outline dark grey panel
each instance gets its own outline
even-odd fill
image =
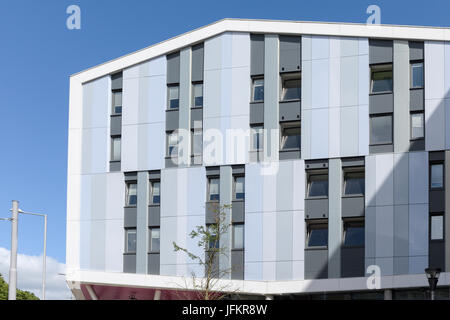
[[[369,64],[389,63],[393,63],[393,41],[389,40],[369,40]]]
[[[414,140],[410,141],[410,146],[409,151],[418,151],[425,150],[425,140],[423,139],[419,139],[421,140]]]
[[[264,121],[264,103],[250,103],[250,125],[257,124],[262,124]]]
[[[137,225],[137,208],[135,207],[125,207],[124,210],[124,227],[127,228],[135,228]]]
[[[136,273],[136,254],[124,254],[123,257],[123,272],[126,273]]]
[[[444,212],[445,210],[445,190],[430,190],[429,193],[429,211],[432,213]]]
[[[281,73],[286,72],[301,71],[301,37],[297,36],[279,36],[280,55],[279,60],[280,58],[280,67],[279,69]]]
[[[212,259],[211,272],[212,278],[219,278],[219,255],[216,251],[214,258]],[[207,251],[205,253],[205,257],[210,260],[209,256],[211,253]],[[205,267],[205,274],[207,271],[207,267],[211,266],[208,264],[206,264]]]
[[[245,174],[245,165],[232,165],[232,174],[234,175]]]
[[[244,250],[232,250],[231,253],[231,263],[232,267],[231,274],[231,279],[242,280],[244,280]]]
[[[166,131],[170,131],[175,130],[179,128],[179,110],[166,110]]]
[[[114,90],[118,90],[123,88],[123,79],[122,72],[121,72],[111,75],[111,89]]]
[[[166,56],[168,57],[167,58],[167,84],[172,84],[181,82],[180,81],[180,54],[181,53],[177,52]]]
[[[171,157],[165,157],[165,168],[170,168],[179,166],[178,165],[177,163],[178,159],[176,158],[172,159]]]
[[[194,123],[196,120],[197,122],[199,121],[203,122],[203,108],[192,108],[191,111],[191,128],[195,128]]]
[[[122,121],[122,116],[111,116],[110,121],[110,135],[113,136],[121,135]]]
[[[220,207],[220,206],[219,202],[206,202],[205,207],[205,224],[209,224],[216,223],[216,219],[219,213]]]
[[[150,227],[155,227],[160,226],[160,206],[158,205],[150,205],[148,208],[148,222]]]
[[[250,35],[251,43],[251,69],[250,71],[252,76],[255,75],[263,75],[264,73],[264,54],[265,48],[264,35],[262,34],[254,35],[256,34],[252,34]]]
[[[445,241],[432,241],[430,242],[429,251],[430,249],[429,256],[429,266],[432,267],[437,268],[441,268],[441,270],[445,270]]]
[[[393,93],[388,93],[384,94],[374,94],[369,96],[369,114],[371,114],[392,113],[394,109],[394,104]]]
[[[280,149],[279,154],[279,160],[299,159],[301,158],[301,151],[299,150],[281,151]]]
[[[439,151],[435,152],[429,152],[429,161],[445,161],[445,152],[443,151]]]
[[[364,216],[365,212],[365,204],[364,197],[362,196],[360,197],[342,197],[342,216],[343,218],[350,217],[359,217]]]
[[[215,167],[206,167],[206,175],[209,176],[219,176],[220,174],[220,167],[219,167],[213,166]]]
[[[159,170],[155,170],[157,171],[149,171],[149,180],[160,180],[161,178],[161,174]]]
[[[328,160],[306,160],[305,163],[305,167],[307,170],[312,169],[324,169],[328,168]]]
[[[365,159],[363,158],[357,157],[359,158],[343,158],[341,159],[343,168],[350,167],[363,167],[365,164]]]
[[[409,46],[410,60],[423,60],[424,58],[424,43],[422,42],[409,41]]]
[[[410,90],[410,111],[420,111],[424,110],[424,89],[414,89]]]
[[[126,172],[128,173],[124,173],[124,179],[126,182],[131,181],[137,181],[137,172]]]
[[[365,247],[350,248],[342,247],[341,250],[341,277],[345,278],[346,277],[365,277]]]
[[[377,145],[369,146],[369,152],[370,154],[379,153],[384,153],[393,152],[393,144],[389,144],[387,145]]]
[[[119,161],[110,161],[110,172],[114,172],[121,171],[121,162]]]
[[[320,199],[305,199],[305,215],[306,219],[319,219],[328,218],[329,210],[328,202],[328,198],[322,198]]]
[[[235,223],[240,223],[245,221],[245,201],[239,200],[241,201],[232,201],[232,222]]]
[[[149,253],[148,256],[148,274],[157,275],[161,274],[160,273],[160,254],[158,253]]]
[[[305,249],[305,279],[323,279],[328,277],[328,249]]]
[[[192,47],[192,76],[191,74],[192,81],[203,81],[204,65],[204,47],[203,43],[202,43]]]
[[[290,102],[279,102],[279,120],[280,122],[289,121],[297,121],[301,119],[301,102],[299,101],[292,101]]]

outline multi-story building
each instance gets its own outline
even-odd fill
[[[188,234],[196,227],[212,223],[211,204],[232,205],[226,216],[231,228],[221,237],[220,245],[229,250],[229,255],[219,257],[218,268],[233,268],[222,281],[223,287],[248,298],[422,298],[428,284],[423,270],[429,266],[442,268],[438,296],[448,297],[450,282],[450,189],[446,187],[450,180],[450,45],[450,30],[445,28],[305,22],[225,19],[74,75],[70,78],[70,101],[67,212],[67,282],[78,299],[170,299],[193,288],[189,280],[192,272],[202,278],[204,270],[183,252],[174,252],[173,242],[200,256],[206,254]]]

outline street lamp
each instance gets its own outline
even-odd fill
[[[436,289],[441,270],[440,268],[426,268],[425,271],[429,284],[430,288],[430,292],[431,300],[435,300],[435,289]]]

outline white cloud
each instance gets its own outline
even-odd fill
[[[21,254],[18,254],[17,261],[17,288],[23,290],[32,292],[41,299],[42,285],[42,268],[43,256],[33,256]],[[72,295],[66,284],[64,275],[59,275],[65,273],[65,265],[52,258],[47,256],[46,265],[46,300],[64,300],[71,299]],[[0,247],[0,272],[5,280],[5,281],[9,282],[10,250]]]

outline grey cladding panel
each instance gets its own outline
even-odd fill
[[[363,167],[365,164],[365,159],[363,158],[342,158],[342,166],[343,168],[350,167]]]
[[[206,175],[209,176],[219,176],[220,174],[220,167],[207,167],[206,170]]]
[[[250,103],[250,125],[257,124],[262,124],[264,121],[264,103]]]
[[[245,166],[243,165],[233,165],[232,168],[232,174],[234,175],[245,174]]]
[[[123,85],[123,79],[122,72],[121,72],[111,75],[111,89],[114,90],[118,90],[122,89]]]
[[[205,206],[205,224],[211,224],[216,222],[219,211],[219,202],[207,202]]]
[[[201,108],[195,108],[191,109],[191,129],[196,127],[195,124],[197,122],[202,122],[203,124],[203,109]]]
[[[231,279],[240,280],[244,280],[244,251],[242,250],[232,250],[231,253],[231,263],[232,267],[231,274]]]
[[[181,82],[180,81],[180,54],[181,53],[177,52],[166,56],[168,57],[167,58],[167,84],[172,84]]]
[[[371,114],[392,113],[394,109],[394,100],[393,95],[392,93],[388,93],[386,94],[378,94],[370,95],[369,98],[369,113]]]
[[[148,274],[157,275],[161,274],[160,273],[160,254],[158,253],[152,253],[148,254]]]
[[[134,254],[124,254],[123,259],[123,272],[126,273],[136,273],[136,255]]]
[[[411,41],[409,42],[410,60],[423,60],[424,58],[424,43],[422,42],[415,42]]]
[[[245,218],[245,202],[243,201],[233,201],[232,204],[232,222],[235,223],[239,223],[244,222]]]
[[[359,217],[364,216],[365,205],[364,198],[363,196],[359,197],[343,197],[342,200],[342,216],[343,218],[350,217]]]
[[[421,140],[416,140],[410,141],[410,146],[409,151],[418,151],[425,150],[425,140],[423,139],[419,139]]]
[[[429,160],[430,162],[435,161],[445,161],[445,152],[443,151],[440,151],[436,152],[429,152]]]
[[[393,41],[389,40],[369,40],[369,64],[392,63],[393,61]]]
[[[424,110],[424,90],[422,89],[413,89],[415,90],[410,90],[410,111],[420,111]]]
[[[301,102],[299,101],[293,101],[289,102],[280,102],[279,105],[279,120],[280,122],[289,121],[299,121],[301,118]]]
[[[192,47],[192,81],[195,82],[199,81],[203,81],[204,65],[204,47],[203,43],[202,43]]]
[[[329,213],[329,207],[328,198],[324,199],[305,199],[305,215],[306,219],[320,219],[327,218]]]
[[[250,36],[251,42],[251,74],[252,76],[257,75],[263,75],[264,73],[264,45],[265,47],[264,40],[264,35],[257,35],[253,34]]]
[[[301,71],[301,37],[295,36],[279,36],[280,56],[280,72],[286,72]]]
[[[305,279],[323,279],[328,277],[328,249],[305,249]]]
[[[170,131],[175,130],[179,128],[179,110],[166,110],[166,131]]]
[[[160,206],[158,205],[152,205],[148,207],[148,220],[149,226],[154,227],[160,226]]]
[[[121,171],[121,162],[119,161],[110,161],[110,172],[114,172]]]
[[[124,178],[126,182],[133,181],[137,181],[137,172],[128,172],[124,174]]]
[[[369,146],[369,152],[370,154],[379,153],[384,153],[393,152],[394,149],[392,144],[388,144],[384,145],[373,145]]]
[[[137,225],[137,208],[135,207],[128,207],[124,208],[124,227],[127,228],[135,228]]]
[[[431,241],[429,248],[430,248],[429,257],[429,266],[433,268],[441,268],[441,270],[445,270],[445,242],[443,241]]]
[[[150,171],[149,174],[149,180],[160,180],[161,178],[161,174],[159,170],[155,171]]]
[[[341,250],[341,277],[365,277],[365,247],[350,248],[343,247]]]
[[[445,210],[445,191],[443,190],[430,190],[429,193],[429,211],[433,213],[437,213],[446,211]]]
[[[111,116],[110,121],[110,135],[113,136],[121,135],[122,120],[122,116]]]
[[[288,151],[279,151],[279,160],[300,159],[301,157],[301,151],[294,150],[290,150]]]
[[[178,166],[177,161],[178,161],[177,158],[171,159],[173,158],[167,157],[165,159],[165,168],[169,168],[176,167]]]
[[[305,167],[307,170],[314,169],[327,169],[328,167],[328,160],[308,160],[310,161],[305,161]]]

